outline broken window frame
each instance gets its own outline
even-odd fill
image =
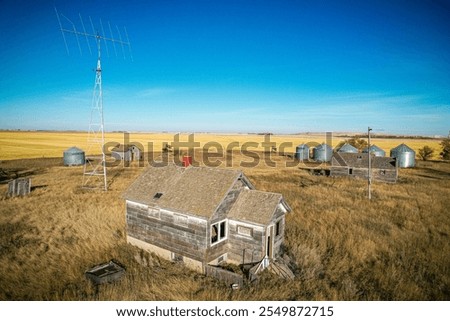
[[[210,240],[210,244],[213,245],[217,244],[227,239],[228,233],[227,228],[227,220],[223,220],[217,222],[213,224],[211,224],[211,226],[210,233],[211,231]]]

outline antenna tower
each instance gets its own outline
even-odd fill
[[[70,34],[75,35],[80,54],[82,53],[79,37],[85,37],[89,51],[92,55],[89,39],[94,39],[97,47],[97,65],[95,71],[95,79],[92,98],[89,128],[87,141],[86,160],[84,166],[82,187],[89,189],[98,189],[107,190],[106,156],[104,149],[105,142],[104,127],[103,93],[102,88],[101,46],[103,40],[108,57],[109,53],[107,43],[112,43],[115,52],[117,57],[116,43],[122,48],[123,56],[125,60],[125,51],[124,47],[127,46],[132,60],[131,47],[125,27],[124,32],[127,41],[123,40],[118,27],[116,27],[118,38],[114,38],[110,23],[108,23],[110,34],[109,38],[105,34],[103,24],[100,19],[101,32],[95,31],[94,26],[90,17],[89,18],[92,29],[92,33],[87,33],[81,16],[79,16],[83,32],[77,30],[74,23],[55,9],[56,14],[67,52],[69,54],[68,46],[66,41],[65,34]],[[64,28],[60,18],[63,18],[72,28]]]

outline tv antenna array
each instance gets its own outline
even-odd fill
[[[79,38],[85,38],[90,54],[92,55],[90,40],[95,40],[97,48],[97,66],[95,70],[95,79],[92,98],[89,128],[87,141],[86,160],[84,166],[82,188],[107,190],[106,156],[104,149],[105,142],[104,127],[103,93],[102,88],[101,47],[103,41],[108,58],[109,52],[107,43],[112,43],[116,57],[117,51],[116,44],[121,49],[124,59],[126,59],[125,48],[128,47],[130,57],[132,61],[131,47],[126,28],[124,28],[124,34],[125,38],[123,39],[118,27],[116,26],[117,38],[114,37],[110,23],[108,21],[109,36],[106,35],[102,21],[100,19],[100,30],[96,32],[91,18],[89,17],[92,33],[87,32],[81,15],[79,15],[82,31],[78,31],[74,23],[55,8],[55,10],[67,53],[69,54],[69,49],[66,39],[66,34],[70,34],[75,36],[81,56],[82,51]]]

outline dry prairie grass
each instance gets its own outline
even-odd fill
[[[401,171],[399,184],[374,183],[371,203],[366,198],[366,183],[361,180],[312,176],[296,167],[288,168],[282,166],[285,160],[277,155],[278,168],[269,168],[262,163],[254,168],[242,168],[258,189],[282,193],[294,211],[287,216],[286,251],[295,261],[297,279],[289,282],[265,275],[260,283],[240,290],[234,291],[215,280],[185,269],[182,265],[162,260],[127,244],[125,238],[124,202],[121,198],[121,193],[141,171],[140,167],[116,168],[110,170],[110,190],[106,193],[80,191],[82,169],[57,166],[42,167],[42,161],[35,163],[38,168],[32,168],[33,161],[12,161],[1,164],[10,168],[26,166],[31,170],[34,189],[28,197],[0,198],[0,300],[450,300],[450,241],[449,193],[450,164],[442,162],[419,162],[418,168]],[[84,277],[84,271],[93,265],[113,259],[127,266],[126,274],[120,282],[94,288]],[[143,266],[136,261],[136,257],[144,257],[149,266]],[[4,195],[7,187],[4,183],[0,188],[0,195]],[[234,163],[236,167],[244,157],[238,155]]]
[[[0,131],[0,160],[5,160],[29,158],[38,158],[61,157],[64,150],[72,146],[77,146],[87,151],[87,133],[79,132],[26,132]],[[259,148],[251,148],[262,152],[263,148],[261,144],[264,140],[264,136],[253,134],[229,134],[195,133],[195,140],[200,143],[202,149],[207,142],[218,142],[224,149],[232,143],[237,141],[241,146],[247,142],[258,142]],[[385,150],[388,156],[390,150],[402,143],[405,143],[417,152],[419,148],[428,145],[436,150],[433,159],[437,159],[441,148],[439,144],[441,140],[435,139],[406,139],[374,138],[372,143]],[[316,143],[320,144],[326,142],[325,134],[323,135],[314,134],[308,135],[271,135],[270,140],[276,143],[277,148],[284,143],[292,143],[292,146],[286,146],[285,152],[290,153],[295,152],[295,147],[300,144],[307,143]],[[129,138],[130,142],[137,142],[143,145],[147,153],[149,150],[148,143],[151,142],[155,151],[160,151],[166,142],[173,142],[175,133],[130,133]],[[115,142],[120,143],[124,142],[124,134],[120,133],[105,133],[105,142]],[[335,146],[346,138],[340,137],[333,137],[332,145]],[[184,142],[188,141],[189,134],[180,134],[180,141]]]

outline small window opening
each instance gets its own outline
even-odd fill
[[[277,223],[276,221],[275,230],[275,235],[278,236],[281,234],[281,221],[280,219]]]
[[[351,175],[353,174],[353,168],[349,168],[348,172],[349,170],[348,174],[349,172],[349,175]]]
[[[221,222],[220,225],[220,237],[221,239],[225,237],[226,235],[226,225],[225,221],[223,222]]]

